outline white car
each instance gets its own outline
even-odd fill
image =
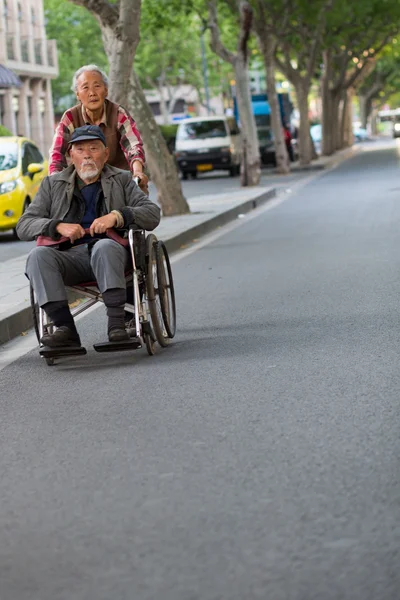
[[[353,134],[356,142],[362,142],[368,139],[368,134],[366,129],[355,125],[353,127]]]

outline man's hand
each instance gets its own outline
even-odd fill
[[[114,228],[117,223],[117,217],[114,213],[110,213],[102,217],[95,219],[92,223],[90,229],[90,233],[92,237],[96,234],[100,234],[105,233],[107,229]]]
[[[139,182],[138,184],[141,190],[147,195],[149,194],[148,185],[149,180],[146,174],[142,172],[138,172],[133,174],[133,177],[137,177],[139,178]]]
[[[82,238],[85,234],[84,229],[79,224],[59,223],[56,227],[56,231],[62,236],[70,239],[71,243],[73,243],[78,239]]]

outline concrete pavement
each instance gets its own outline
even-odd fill
[[[278,188],[285,184],[286,178],[271,178],[275,183],[278,179],[280,183],[270,184],[270,178],[263,176],[262,185],[252,188],[238,189],[238,179],[228,179],[224,187],[232,188],[222,193],[212,193],[209,185],[207,192],[188,197],[191,214],[174,217],[163,218],[155,233],[158,238],[165,241],[169,252],[172,253],[200,236],[204,235],[236,218],[241,213],[246,213],[266,202],[275,196]],[[29,286],[24,271],[27,254],[28,249],[24,254],[0,262],[0,344],[3,344],[31,328],[33,324],[30,307]],[[338,153],[332,157],[322,157],[303,170],[310,171],[332,168],[358,151],[360,147],[356,146]],[[200,179],[194,183],[199,192],[205,182]],[[24,244],[23,248],[28,248],[29,244]],[[187,186],[193,182],[185,182]]]

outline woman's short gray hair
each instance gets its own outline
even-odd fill
[[[86,65],[81,67],[74,73],[72,83],[72,89],[76,94],[77,90],[77,81],[80,76],[85,72],[91,72],[95,71],[101,75],[104,84],[108,89],[108,78],[104,71],[102,71],[97,65],[92,64]]]

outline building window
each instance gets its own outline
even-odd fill
[[[22,7],[21,3],[18,3],[18,21],[22,22],[23,20],[23,14]]]
[[[154,116],[158,116],[161,114],[160,103],[161,102],[155,101],[151,102],[149,102],[149,105],[152,111],[152,113]]]
[[[23,62],[29,62],[29,48],[28,39],[26,38],[22,38],[21,41],[21,58]]]
[[[184,99],[180,98],[177,98],[172,107],[172,112],[176,114],[184,113],[185,111],[185,106],[186,104]]]
[[[32,97],[30,96],[27,97],[28,105],[28,113],[29,117],[32,117]]]
[[[31,21],[32,25],[35,25],[36,23],[36,18],[35,11],[33,7],[31,7]]]
[[[47,53],[48,65],[53,67],[55,63],[54,62],[53,46],[51,42],[52,41],[47,40]]]
[[[8,5],[7,0],[4,0],[3,5],[3,15],[5,19],[8,19],[9,13],[8,9]]]
[[[35,62],[37,64],[43,64],[42,53],[42,40],[35,40],[34,42]]]
[[[14,41],[14,35],[12,34],[7,34],[7,56],[9,60],[15,60]]]

